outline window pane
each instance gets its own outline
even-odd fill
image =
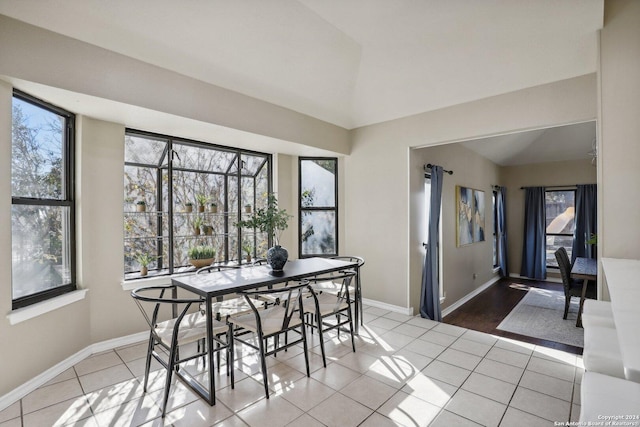
[[[555,251],[560,247],[565,247],[570,259],[572,253],[575,207],[575,191],[571,190],[564,190],[562,191],[546,191],[545,196],[546,226],[547,239],[546,237],[546,261],[548,267],[558,267],[555,257]]]
[[[15,299],[53,288],[71,283],[71,265],[69,239],[71,229],[70,224],[70,208],[56,206],[12,205],[12,264],[13,298]]]
[[[158,166],[166,163],[166,154],[167,142],[165,141],[142,137],[140,136],[125,135],[125,162],[145,164],[152,166]]]
[[[301,172],[301,205],[303,208],[314,207],[336,207],[335,185],[336,181],[336,161],[332,159],[322,160],[303,160],[300,162]]]
[[[574,201],[575,191],[547,191],[545,195],[546,211],[546,232],[556,234],[573,234],[575,209]]]
[[[302,255],[307,255],[336,254],[336,215],[335,211],[304,211],[302,214]]]
[[[66,198],[64,180],[64,165],[65,127],[66,120],[64,117],[22,100],[14,96],[13,101],[12,128],[12,196],[21,197],[62,200]]]
[[[199,170],[213,172],[221,172],[225,173],[231,168],[231,163],[235,161],[237,156],[235,152],[224,151],[176,143],[172,146],[177,155],[174,159],[173,164],[174,168],[182,168]]]

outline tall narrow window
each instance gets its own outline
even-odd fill
[[[266,206],[267,195],[271,190],[271,155],[127,129],[125,137],[124,197],[125,261],[125,279],[134,279],[146,275],[157,276],[194,270],[191,258],[195,251],[210,253],[215,261],[246,261],[255,257],[265,257],[271,243],[265,233],[257,233],[252,229],[240,229],[234,224],[252,214],[254,209]]]
[[[568,190],[549,190],[545,192],[546,235],[546,267],[559,268],[555,256],[555,251],[562,246],[567,250],[570,260],[572,252],[574,227],[575,227],[575,189]]]
[[[12,308],[17,309],[68,292],[75,290],[74,198],[73,183],[74,172],[73,157],[74,115],[66,111],[18,91],[14,91],[12,107],[12,159],[11,179],[12,201]]]
[[[299,162],[299,230],[300,234],[299,253],[301,258],[315,256],[330,256],[338,254],[338,206],[337,199],[338,195],[337,158],[316,158],[300,157]]]

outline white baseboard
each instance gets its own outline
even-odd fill
[[[452,304],[442,311],[442,317],[445,317],[470,300],[474,297],[482,292],[488,288],[499,280],[500,280],[500,276],[496,276],[462,298]]]
[[[57,364],[6,394],[0,397],[0,412],[53,379],[65,371],[93,354],[144,341],[148,339],[148,332],[142,332],[136,334],[130,335],[93,344],[83,349]]]
[[[411,307],[408,308],[394,305],[374,300],[363,298],[362,300],[363,304],[369,305],[375,307],[385,309],[390,311],[407,315],[413,315],[413,308]]]

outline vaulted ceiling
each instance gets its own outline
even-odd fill
[[[597,57],[597,31],[603,25],[603,0],[189,0],[185,1],[165,0],[0,0],[0,13],[23,21],[229,89],[285,107],[349,129],[595,72]]]

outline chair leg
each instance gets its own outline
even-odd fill
[[[306,334],[306,329],[302,316],[301,317],[301,321],[303,321],[303,322],[300,326],[302,335],[303,343],[303,348],[305,359],[306,371],[307,377],[310,377],[310,370],[309,363],[308,350]],[[323,334],[319,331],[320,337]]]
[[[265,346],[263,338],[262,338],[261,333],[259,337],[258,337],[262,371],[265,394],[266,398],[269,399],[268,379],[265,352]]]
[[[173,346],[169,355],[169,362],[166,377],[163,399],[162,408],[162,418],[164,418],[166,413],[166,409],[168,401],[172,376],[173,372],[177,367],[176,361],[178,356],[177,349]]]
[[[227,342],[227,369],[228,369],[227,373],[231,378],[231,388],[233,389],[235,388],[235,384],[234,369],[235,371],[234,348],[233,325],[230,323],[229,328]]]
[[[569,296],[565,296],[565,306],[563,318],[564,319],[566,320],[568,315],[569,305],[570,307],[570,301],[571,297]]]
[[[316,315],[316,316],[318,328],[318,335],[320,339],[320,344],[323,362],[323,367],[326,368],[326,356],[325,351],[324,338],[322,326],[322,320],[320,314]],[[313,332],[313,327],[312,330]]]
[[[154,339],[152,335],[151,334],[149,341],[147,354],[145,366],[145,374],[143,387],[143,391],[146,392],[147,391],[147,387],[151,361],[154,344]]]
[[[350,333],[352,346],[353,352],[356,352],[354,336],[354,324],[352,315],[350,307],[348,307],[347,313],[349,321]]]

